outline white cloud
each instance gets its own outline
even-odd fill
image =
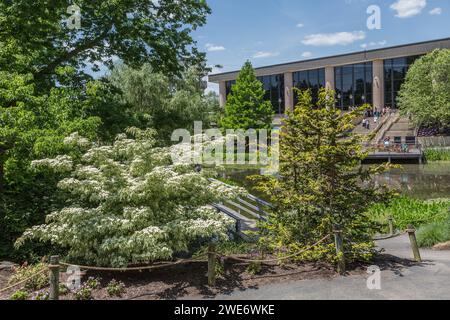
[[[302,57],[307,58],[308,58],[312,57],[312,53],[308,51],[302,53]]]
[[[304,26],[304,24],[303,23],[299,23],[295,26],[298,28],[303,28]]]
[[[269,52],[259,51],[253,55],[253,58],[257,59],[258,58],[266,58],[278,56],[280,54],[277,52]]]
[[[365,49],[369,47],[379,46],[383,46],[387,44],[387,41],[385,40],[381,40],[383,41],[376,42],[364,43],[359,46],[364,49]]]
[[[348,45],[360,40],[365,40],[366,36],[365,32],[361,31],[355,31],[353,32],[341,32],[326,34],[314,34],[306,36],[302,42],[302,43],[306,45],[317,46],[323,46],[344,45]]]
[[[219,51],[223,51],[227,49],[223,46],[210,44],[211,43],[207,43],[205,47],[206,47],[207,51],[212,52]]]
[[[427,0],[398,0],[389,7],[397,12],[396,17],[403,18],[408,18],[420,14],[427,4]]]
[[[438,7],[433,9],[428,13],[431,15],[438,15],[442,14],[442,8]]]

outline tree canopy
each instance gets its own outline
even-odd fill
[[[159,72],[155,72],[150,64],[144,64],[141,68],[137,69],[122,65],[114,69],[108,79],[111,83],[121,91],[118,99],[124,103],[128,104],[133,112],[140,113],[148,117],[152,128],[158,132],[158,143],[166,145],[170,142],[172,132],[177,129],[186,129],[192,132],[194,121],[203,121],[203,128],[207,128],[217,121],[216,117],[219,110],[218,97],[212,93],[205,94],[202,80],[204,71],[193,66],[184,72],[181,77],[172,80],[166,75]]]
[[[81,29],[69,29],[64,20],[70,16],[67,12],[69,3],[64,1],[50,0],[15,0],[0,2],[0,64],[4,70],[25,74],[33,74],[40,85],[48,88],[58,80],[56,71],[61,67],[72,66],[78,71],[79,81],[88,77],[85,70],[88,66],[97,71],[102,63],[111,67],[116,58],[122,60],[125,64],[136,67],[140,66],[144,63],[150,63],[155,71],[162,71],[168,74],[178,74],[188,66],[203,64],[204,54],[198,51],[190,32],[203,25],[210,10],[205,0],[162,0],[158,1],[146,0],[79,0],[75,2],[81,9]]]
[[[448,127],[450,124],[450,49],[438,49],[420,58],[410,67],[406,77],[406,81],[402,86],[398,96],[398,104],[403,114],[409,115],[414,123],[419,126],[437,125],[443,127]]]
[[[263,85],[256,77],[254,70],[250,62],[248,60],[244,65],[231,89],[231,93],[228,95],[225,107],[225,114],[221,121],[221,126],[226,129],[271,129],[274,113],[273,108],[270,101],[264,101],[265,92]]]

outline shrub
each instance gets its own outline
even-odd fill
[[[19,290],[17,291],[11,295],[10,300],[28,300],[29,296],[29,293],[25,291]]]
[[[425,150],[425,156],[427,161],[450,161],[450,149],[429,149]]]
[[[368,210],[370,218],[386,226],[389,216],[394,217],[395,227],[404,230],[411,224],[416,228],[428,223],[445,221],[446,220],[450,204],[450,200],[446,199],[441,199],[433,201],[427,201],[405,197],[399,197],[386,204],[375,204]]]
[[[42,270],[47,266],[43,263],[39,263],[37,264],[29,266],[25,265],[15,268],[14,273],[10,279],[8,284],[15,284],[19,282],[23,281],[28,278]],[[36,291],[48,286],[48,273],[44,272],[30,279],[25,282],[25,289]]]
[[[92,289],[86,285],[81,286],[76,292],[75,290],[74,296],[76,300],[91,300],[93,299],[92,294]]]
[[[97,278],[93,277],[89,277],[87,281],[86,282],[86,286],[92,289],[98,289],[100,286],[100,280]]]
[[[423,226],[418,229],[417,234],[417,239],[419,247],[431,247],[439,243],[450,241],[450,215],[445,223],[439,222],[434,222]]]
[[[82,165],[74,166],[70,158],[59,159],[46,159],[34,162],[36,168],[49,167],[64,168],[71,172],[71,177],[60,181],[58,185],[65,192],[67,206],[47,216],[46,220],[47,224],[36,226],[26,231],[16,243],[18,247],[28,239],[38,239],[67,248],[70,260],[105,266],[123,267],[132,264],[148,263],[157,260],[170,259],[175,252],[189,251],[191,245],[200,239],[216,238],[221,239],[228,239],[227,232],[233,225],[233,220],[209,206],[243,195],[244,190],[236,187],[227,187],[218,182],[208,181],[213,169],[196,172],[192,164],[172,162],[171,156],[175,151],[189,157],[178,146],[163,148],[154,147],[153,131],[143,131],[131,130],[137,139],[128,139],[126,135],[120,135],[112,146],[94,146],[82,156]],[[71,136],[68,140],[80,138]]]
[[[125,285],[121,282],[118,281],[114,279],[112,280],[111,280],[107,286],[106,290],[107,290],[109,296],[112,297],[121,297],[122,295],[125,291]]]

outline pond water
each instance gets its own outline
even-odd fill
[[[437,162],[420,165],[416,164],[406,164],[402,165],[402,169],[394,169],[381,175],[375,177],[375,180],[381,184],[386,184],[401,191],[402,194],[421,199],[450,198],[450,162]],[[234,181],[247,188],[251,193],[264,199],[264,196],[254,189],[254,184],[246,177],[259,174],[259,170],[227,169],[225,176],[229,180]]]

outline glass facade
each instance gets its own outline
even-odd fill
[[[277,74],[279,75],[262,76],[257,78],[263,85],[265,92],[264,100],[270,101],[273,107],[275,114],[284,114],[285,110],[284,84],[284,74]],[[226,94],[227,98],[231,91],[231,87],[237,82],[234,80],[230,81],[226,81]]]
[[[231,93],[231,90],[232,86],[237,82],[234,80],[230,80],[232,81],[227,81],[225,82],[226,92],[226,96],[227,98],[230,93]]]
[[[364,63],[335,67],[335,81],[336,99],[337,101],[336,106],[343,110],[347,110],[352,106],[360,106],[366,103],[372,104],[373,100],[373,66],[372,62],[368,62]]]
[[[270,101],[273,107],[275,114],[284,114],[285,110],[284,84],[284,74],[276,74],[278,75],[273,75],[257,77],[258,80],[262,82],[266,93],[265,94],[264,98],[266,101]]]
[[[400,90],[401,86],[405,80],[407,72],[409,68],[419,56],[409,56],[411,57],[406,57],[391,59],[384,60],[384,85],[385,105],[393,108],[397,108],[397,95]]]
[[[317,69],[297,72],[293,72],[293,86],[301,90],[311,89],[313,103],[316,103],[318,99],[318,93],[320,88],[325,87],[325,68]],[[296,93],[294,95],[294,105],[298,104],[298,97]]]

